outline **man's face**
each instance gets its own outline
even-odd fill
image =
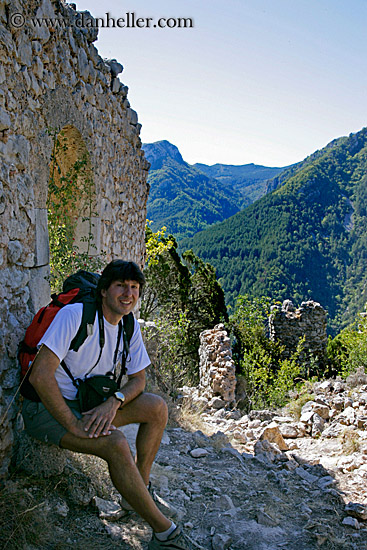
[[[135,306],[139,298],[139,283],[131,280],[123,281],[116,280],[112,282],[108,289],[101,290],[102,302],[102,307],[103,313],[108,322],[112,324],[117,324],[121,318],[131,312]]]

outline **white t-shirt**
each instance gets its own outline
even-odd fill
[[[78,303],[63,307],[57,314],[49,327],[41,339],[39,345],[44,344],[59,358],[60,362],[64,360],[74,378],[83,378],[95,364],[98,358],[100,350],[99,339],[98,316],[97,314],[93,327],[93,334],[88,337],[77,352],[69,350],[70,344],[77,332],[81,323],[83,305]],[[135,374],[150,365],[150,360],[144,345],[138,321],[134,319],[135,323],[134,330],[129,347],[129,353],[126,362],[127,375]],[[96,367],[91,371],[90,376],[114,371],[113,359],[117,343],[118,331],[118,325],[111,325],[104,317],[105,342],[100,360]],[[56,371],[55,376],[63,396],[67,399],[75,399],[77,390],[60,364]],[[121,360],[124,344],[121,336],[116,364]]]

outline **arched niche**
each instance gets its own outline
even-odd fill
[[[72,253],[75,257],[82,254],[87,254],[90,258],[100,255],[100,219],[97,207],[96,192],[91,161],[86,145],[80,132],[73,125],[66,125],[58,132],[52,132],[53,150],[51,157],[47,204],[48,210],[48,223],[50,235],[50,255],[54,254],[53,243],[60,242],[59,236],[69,245],[72,238]],[[56,239],[51,235],[57,235]]]

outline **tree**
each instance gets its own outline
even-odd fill
[[[177,243],[172,235],[166,236],[164,227],[154,234],[148,225],[146,232],[147,262],[145,273],[147,283],[143,292],[141,314],[145,320],[155,320],[163,343],[160,352],[160,370],[170,372],[168,377],[171,382],[179,379],[197,383],[199,374],[199,363],[198,350],[200,343],[199,335],[204,330],[212,328],[219,322],[228,320],[223,291],[217,280],[214,268],[201,260],[190,250],[180,256],[177,250]],[[169,339],[170,333],[174,342],[175,351],[173,355],[169,349]]]

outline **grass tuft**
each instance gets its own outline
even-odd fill
[[[29,544],[36,548],[46,547],[53,537],[52,528],[52,524],[49,520],[49,515],[43,495],[34,495],[29,491],[17,483],[8,481],[4,487],[0,490],[0,547],[4,550],[12,550],[24,548]]]
[[[343,454],[349,455],[360,451],[361,445],[359,434],[352,428],[348,426],[342,433],[339,437],[342,446],[342,450]]]
[[[313,400],[315,396],[313,394],[307,393],[303,393],[305,394],[302,394],[297,398],[289,402],[286,408],[291,416],[292,416],[297,420],[299,420],[301,416],[301,412],[302,408],[308,401],[312,401]]]

